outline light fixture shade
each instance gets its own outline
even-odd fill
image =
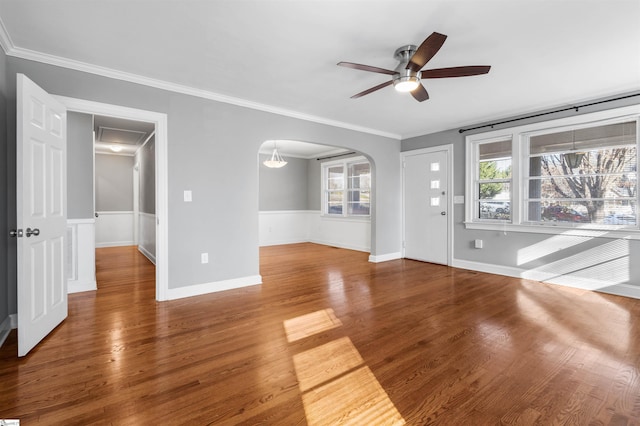
[[[274,148],[274,150],[270,159],[264,161],[263,163],[266,167],[273,168],[280,168],[286,165],[288,163],[282,157],[277,150],[277,148]]]
[[[410,92],[416,89],[420,83],[418,76],[403,76],[399,78],[393,80],[394,87],[397,91],[402,92]]]
[[[571,152],[563,154],[565,160],[571,169],[575,169],[579,167],[586,153],[582,152]]]
[[[113,144],[111,145],[110,146],[110,150],[117,153],[122,151],[123,147],[120,145]]]

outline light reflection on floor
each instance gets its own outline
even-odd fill
[[[404,420],[370,369],[366,366],[360,354],[349,337],[345,336],[293,355],[293,359],[308,425],[405,425]],[[330,308],[284,321],[287,338],[290,343],[343,325]]]

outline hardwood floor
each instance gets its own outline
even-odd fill
[[[406,260],[370,264],[365,253],[308,244],[261,248],[262,285],[161,303],[155,302],[154,267],[133,248],[113,248],[97,250],[98,291],[69,295],[69,317],[26,358],[18,359],[15,330],[0,350],[0,418],[20,418],[23,425],[40,424],[88,425],[215,424],[333,425],[337,424],[482,425],[505,424],[640,425],[640,300],[589,292]]]

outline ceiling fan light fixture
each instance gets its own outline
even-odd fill
[[[414,90],[419,86],[420,82],[419,78],[416,76],[402,76],[393,80],[393,84],[396,91],[401,92],[410,92]]]

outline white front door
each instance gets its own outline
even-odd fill
[[[447,150],[441,150],[432,152],[404,153],[403,197],[404,201],[404,257],[412,259],[441,264],[448,264],[449,238],[449,183],[448,158],[449,154]]]
[[[58,102],[24,75],[17,74],[17,223],[19,231],[17,244],[18,348],[18,356],[24,356],[59,324],[67,317],[67,284],[65,271],[66,223],[66,109]]]

